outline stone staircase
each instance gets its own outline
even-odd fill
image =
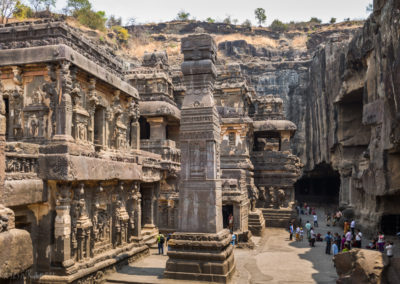
[[[285,209],[280,209],[262,208],[263,218],[264,216],[266,227],[288,228],[290,221],[296,218],[295,213],[296,215],[295,210],[284,208]]]
[[[254,212],[250,211],[248,217],[248,227],[251,232],[254,236],[262,236],[263,232],[265,228],[265,220],[263,216],[263,213],[259,210],[258,210]]]
[[[145,225],[142,229],[141,234],[142,234],[143,242],[150,248],[156,248],[158,247],[157,242],[157,237],[159,233],[158,229],[155,227]]]

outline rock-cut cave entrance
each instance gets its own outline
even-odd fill
[[[340,177],[339,173],[332,168],[330,164],[323,163],[316,166],[312,171],[306,172],[303,175],[295,184],[295,199],[301,203],[306,202],[310,204],[319,205],[333,204],[337,205],[339,201],[340,181]]]

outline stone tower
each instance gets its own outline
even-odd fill
[[[231,237],[227,229],[223,230],[222,219],[222,197],[220,175],[220,131],[219,116],[214,103],[213,94],[213,87],[217,72],[215,67],[216,55],[216,45],[211,36],[204,34],[196,34],[182,39],[182,51],[184,55],[184,61],[182,67],[186,89],[186,95],[182,105],[180,138],[182,161],[181,165],[180,212],[180,219],[177,233],[173,234],[170,244],[172,248],[168,253],[169,259],[166,266],[165,276],[169,278],[195,280],[225,282],[231,278],[235,268],[235,264],[233,256],[233,248],[230,244]]]

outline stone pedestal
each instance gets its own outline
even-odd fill
[[[220,175],[220,130],[219,117],[213,100],[213,85],[216,75],[216,70],[214,65],[216,58],[216,45],[213,39],[207,34],[197,34],[182,39],[182,51],[184,55],[184,61],[182,65],[186,89],[186,95],[183,102],[181,114],[180,142],[181,148],[181,187],[179,191],[179,209],[180,215],[178,231],[172,235],[172,239],[169,243],[172,250],[168,251],[169,258],[164,274],[167,278],[221,282],[227,282],[232,276],[235,269],[235,264],[232,252],[234,247],[230,246],[231,236],[228,231],[223,229],[222,218],[222,196]]]
[[[173,249],[168,252],[169,259],[167,262],[164,277],[185,280],[192,280],[214,282],[226,282],[230,280],[235,269],[235,265],[233,253],[233,246],[230,245],[231,236],[229,230],[225,229],[216,234],[179,233],[173,235],[168,245]]]
[[[253,235],[258,236],[262,236],[263,233],[265,228],[265,220],[261,211],[262,210],[255,210],[257,211],[253,211],[249,212],[249,216],[248,225],[249,229]]]

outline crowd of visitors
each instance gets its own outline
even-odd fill
[[[353,248],[362,248],[363,240],[363,235],[360,229],[356,228],[356,221],[353,219],[349,220],[345,219],[343,225],[343,236],[336,232],[332,233],[328,231],[322,240],[321,234],[315,232],[315,230],[318,226],[318,217],[315,208],[311,207],[305,202],[302,207],[300,204],[296,208],[299,215],[312,215],[313,225],[307,220],[305,225],[304,225],[307,239],[309,243],[310,247],[315,247],[315,243],[325,241],[326,245],[324,253],[336,255],[340,252],[345,252],[350,250]],[[385,235],[380,231],[375,238],[373,238],[365,248],[378,250],[383,253],[386,251],[386,253],[389,258],[393,257],[393,242],[385,242]],[[344,218],[341,211],[338,210],[332,214],[325,212],[326,216],[326,227],[334,227]],[[303,241],[304,232],[302,227],[298,225],[295,229],[293,222],[289,226],[290,241],[295,233],[296,241]]]

